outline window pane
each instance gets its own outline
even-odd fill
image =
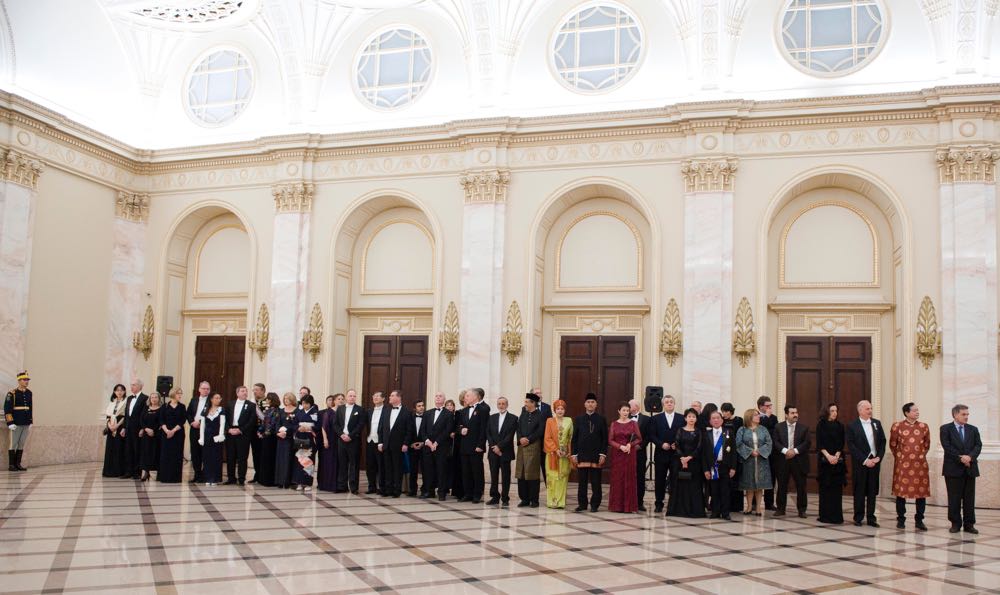
[[[187,84],[187,108],[190,115],[200,122],[210,125],[223,124],[233,119],[241,113],[248,103],[253,90],[253,75],[248,60],[238,52],[231,50],[222,50],[209,55],[193,68]]]
[[[783,16],[781,36],[786,57],[795,63],[817,74],[845,74],[862,66],[873,57],[883,39],[884,29],[884,19],[878,3],[874,0],[788,0]]]
[[[575,90],[587,92],[613,88],[624,82],[636,70],[642,47],[642,34],[635,18],[622,7],[615,5],[602,5],[582,10],[565,18],[551,49],[550,58],[562,81]]]
[[[355,78],[360,96],[371,105],[381,108],[390,108],[402,106],[416,98],[422,91],[430,76],[432,61],[431,53],[425,39],[414,31],[402,29],[396,29],[378,35],[360,52],[355,68]]]

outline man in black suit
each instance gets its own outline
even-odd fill
[[[757,409],[760,415],[760,423],[772,437],[778,422],[777,416],[773,412],[773,405],[769,396],[763,395],[758,398],[757,403]],[[768,461],[772,470],[772,483],[776,484],[778,479],[777,474],[773,472],[780,464],[781,454],[777,449],[773,449]],[[774,489],[769,489],[764,492],[763,502],[764,501],[765,510],[774,510]]]
[[[480,412],[484,413],[488,419],[491,414],[491,408],[489,404],[485,402],[485,392],[483,388],[476,388],[472,389],[475,392],[477,399],[476,405]]]
[[[574,430],[572,439],[571,460],[577,469],[578,491],[578,505],[575,512],[583,512],[589,508],[594,513],[599,509],[602,499],[602,484],[601,480],[602,470],[607,458],[608,438],[608,424],[604,417],[596,413],[598,402],[594,393],[587,393],[584,404],[585,412],[574,420]],[[592,494],[588,499],[588,486]]]
[[[132,379],[130,386],[131,391],[126,400],[124,423],[126,441],[125,456],[125,470],[122,477],[140,479],[141,475],[140,468],[140,444],[139,435],[142,428],[142,417],[148,405],[148,396],[142,392],[143,382],[140,378]]]
[[[447,480],[447,475],[452,447],[452,440],[450,435],[454,427],[454,413],[444,407],[446,398],[444,393],[439,392],[434,395],[434,408],[425,412],[422,425],[424,437],[423,455],[424,485],[424,493],[419,498],[427,498],[437,496],[440,501],[445,501],[448,489]]]
[[[258,431],[264,416],[264,412],[263,408],[266,396],[266,386],[262,383],[255,383],[252,388],[249,400],[254,406],[256,413],[258,426],[250,436],[250,449],[255,471],[255,477],[247,482],[251,484],[257,483],[256,474],[260,464],[261,458],[261,450],[263,434]]]
[[[189,426],[190,450],[190,459],[194,474],[191,483],[200,483],[203,479],[202,447],[199,443],[201,423],[201,418],[206,410],[211,397],[211,385],[206,381],[200,381],[198,388],[198,395],[192,397],[187,407],[186,415]]]
[[[489,417],[487,428],[488,460],[491,476],[490,500],[486,504],[493,505],[501,504],[504,508],[509,505],[509,492],[511,481],[511,463],[515,459],[514,444],[514,437],[518,424],[518,417],[508,412],[508,399],[502,396],[497,399],[497,413]]]
[[[653,416],[650,426],[651,441],[654,445],[655,512],[659,513],[663,512],[665,496],[667,491],[668,479],[668,473],[671,473],[669,481],[673,484],[671,469],[676,453],[676,435],[679,428],[684,427],[685,423],[684,418],[675,411],[675,400],[673,396],[667,395],[662,398],[663,411]]]
[[[237,399],[227,408],[226,417],[226,431],[227,435],[225,442],[227,463],[227,485],[235,484],[244,485],[246,477],[248,459],[250,451],[250,435],[256,431],[257,427],[256,406],[247,400],[248,394],[247,386],[239,386],[236,391]]]
[[[383,453],[378,448],[379,440],[379,433],[383,418],[386,414],[387,409],[384,405],[384,400],[382,392],[377,392],[372,395],[373,408],[366,410],[366,430],[365,442],[366,474],[368,485],[367,494],[378,493],[385,496],[386,490],[386,478]]]
[[[884,430],[880,422],[872,417],[872,405],[868,400],[861,400],[857,406],[859,417],[846,427],[846,443],[851,454],[852,464],[854,508],[854,526],[861,526],[863,519],[867,518],[867,525],[878,528],[875,512],[875,501],[879,488],[880,464],[885,453],[886,439]]]
[[[944,454],[942,466],[942,474],[945,479],[948,498],[948,518],[951,523],[950,532],[956,533],[963,528],[967,533],[978,534],[975,524],[975,479],[979,476],[978,459],[982,449],[982,443],[978,429],[968,423],[969,411],[967,406],[957,403],[951,410],[953,422],[942,425],[940,429],[940,439]]]
[[[423,418],[425,411],[425,404],[422,400],[415,404],[413,412],[411,433],[413,437],[410,445],[409,464],[409,485],[408,496],[415,497],[418,495],[418,476],[422,470],[422,448],[425,438],[424,434],[425,430],[423,423]],[[423,471],[424,479],[423,491],[427,490],[426,470]]]
[[[357,402],[357,392],[351,388],[346,394],[345,403],[337,409],[334,420],[333,428],[340,441],[337,451],[338,465],[337,492],[344,492],[350,489],[351,494],[357,494],[359,489],[359,472],[360,454],[364,425],[366,417]]]
[[[731,402],[724,402],[719,408],[722,418],[722,426],[724,430],[728,431],[735,441],[735,437],[739,429],[743,424],[742,418],[736,415],[735,408]],[[730,483],[730,511],[735,510],[743,510],[744,494],[739,488],[739,479],[741,472],[741,467],[742,463],[739,456],[735,457],[735,478]]]
[[[402,396],[400,391],[395,390],[390,393],[388,410],[384,410],[381,416],[378,450],[383,456],[386,481],[385,496],[396,498],[400,497],[402,490],[403,464],[403,456],[408,450],[413,441],[413,426],[412,413],[401,405]]]
[[[648,415],[641,413],[641,406],[638,400],[633,399],[629,401],[630,413],[630,417],[637,422],[642,440],[642,443],[637,453],[636,463],[637,481],[636,485],[637,489],[637,502],[639,511],[646,511],[644,504],[644,499],[646,488],[646,472],[648,460],[648,447],[651,442],[651,419]]]
[[[463,400],[466,406],[458,414],[456,433],[461,435],[461,462],[464,496],[461,501],[470,501],[476,504],[481,503],[484,489],[483,455],[485,451],[487,417],[482,413],[475,389],[470,389],[463,392]]]
[[[706,462],[704,474],[709,489],[711,510],[711,518],[721,518],[725,520],[731,520],[730,514],[731,502],[730,486],[736,474],[736,461],[735,434],[724,428],[722,416],[719,411],[712,411],[709,416],[710,429],[703,432],[701,460]]]
[[[806,492],[806,481],[810,466],[809,459],[809,450],[810,442],[809,431],[806,425],[798,422],[798,412],[795,405],[786,404],[784,408],[785,420],[776,426],[773,433],[774,449],[778,451],[777,468],[778,481],[775,517],[785,516],[786,510],[789,477],[795,480],[796,492],[796,502],[799,518],[806,518],[807,497]]]

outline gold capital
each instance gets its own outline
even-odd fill
[[[149,210],[149,195],[144,193],[132,193],[119,190],[116,202],[115,214],[118,218],[129,221],[142,223],[147,221]]]
[[[37,182],[41,172],[44,168],[44,164],[12,149],[0,149],[0,157],[2,161],[0,165],[0,174],[4,181],[15,183],[29,188],[33,190],[37,189]]]
[[[311,211],[312,202],[314,194],[314,185],[310,183],[300,183],[293,183],[276,185],[272,188],[272,192],[275,202],[275,208],[278,213],[303,213]]]
[[[995,164],[1000,158],[1000,149],[989,146],[967,146],[965,147],[949,147],[938,149],[936,156],[939,172],[940,183],[995,183]]]
[[[715,159],[694,159],[686,160],[682,163],[681,172],[684,177],[686,192],[729,191],[733,191],[735,174],[738,168],[738,161],[733,158],[717,158]]]
[[[481,170],[483,171],[467,172],[460,177],[460,182],[465,191],[465,204],[505,202],[510,178],[510,172],[506,170]]]

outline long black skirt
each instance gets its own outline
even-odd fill
[[[158,435],[148,436],[143,433],[139,439],[140,461],[140,469],[144,471],[153,471],[159,469],[159,453],[160,441]]]
[[[672,485],[673,490],[670,495],[667,516],[673,516],[691,518],[705,518],[705,511],[702,481],[699,471],[693,471],[691,480],[678,480]]]
[[[202,448],[203,470],[203,479],[205,483],[222,483],[222,473],[223,453],[225,446],[225,442],[217,443],[211,439],[207,439]]]
[[[319,458],[317,484],[317,489],[325,491],[335,491],[337,488],[337,463],[338,459],[337,450],[339,441],[334,437],[329,448],[321,447],[318,452]]]
[[[254,460],[255,472],[255,478],[258,484],[267,487],[274,486],[275,474],[275,462],[277,443],[277,437],[272,435],[262,437],[260,451],[260,461]]]
[[[177,483],[182,481],[183,469],[183,459],[185,439],[185,432],[182,430],[176,432],[172,438],[167,438],[165,434],[161,434],[160,439],[160,460],[157,481],[165,483]]]
[[[293,444],[293,440],[290,435],[288,438],[277,440],[275,463],[274,486],[281,488],[286,488],[290,486],[292,482],[292,473],[293,465],[299,464],[294,460]]]
[[[121,476],[125,473],[124,457],[125,457],[125,438],[115,434],[107,433],[105,441],[105,450],[104,463],[102,473],[103,477],[110,477],[117,478]]]

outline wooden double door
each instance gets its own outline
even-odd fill
[[[634,398],[635,338],[630,336],[599,336],[595,337],[577,336],[565,336],[561,338],[560,353],[560,398],[567,403],[566,416],[575,417],[583,413],[586,393],[594,393],[598,400],[598,410],[610,423],[618,418],[618,407],[623,402]]]
[[[807,336],[803,337],[788,337],[786,345],[786,403],[797,407],[799,414],[799,422],[808,425],[812,436],[809,487],[812,492],[817,490],[815,478],[817,467],[815,429],[822,413],[828,404],[836,404],[838,408],[838,420],[845,426],[857,418],[857,404],[863,400],[871,400],[871,381],[872,345],[870,337],[839,336]],[[782,419],[784,412],[776,412]]]
[[[197,336],[195,344],[195,373],[193,390],[187,395],[185,400],[197,397],[199,384],[203,381],[209,382],[213,392],[222,395],[224,404],[230,404],[236,397],[236,388],[245,384],[244,371],[246,348],[246,337],[242,336]]]
[[[369,335],[364,338],[363,358],[362,402],[365,408],[372,406],[371,395],[376,392],[382,392],[386,400],[392,390],[402,390],[402,406],[412,409],[417,402],[426,402],[428,355],[429,340],[427,336],[409,335],[390,336],[386,335]]]

